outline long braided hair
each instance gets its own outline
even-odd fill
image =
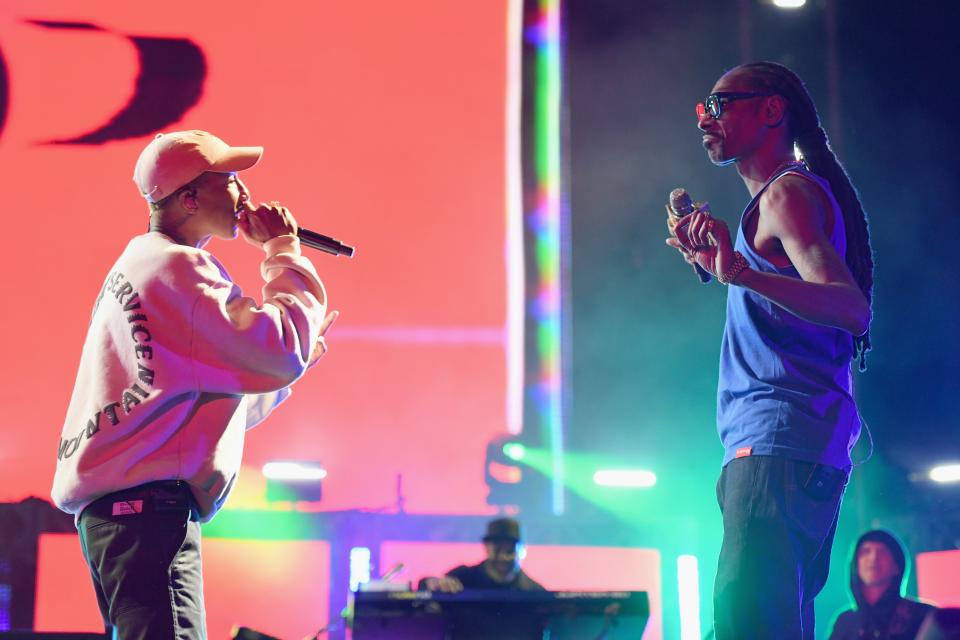
[[[809,169],[827,180],[842,212],[847,240],[846,264],[864,295],[872,312],[874,266],[867,218],[855,188],[830,147],[815,106],[802,80],[787,67],[777,63],[765,61],[740,65],[736,71],[743,72],[761,90],[782,96],[788,104],[788,128],[791,139],[800,152]],[[871,348],[869,329],[863,335],[854,337],[854,357],[859,359],[859,370],[864,372],[866,354]]]

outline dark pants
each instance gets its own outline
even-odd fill
[[[723,518],[724,533],[714,590],[714,614],[716,640],[748,639],[805,640],[814,638],[814,598],[826,582],[839,509],[848,474],[832,467],[771,456],[752,456],[733,460],[722,470],[717,486],[717,495]]]
[[[118,637],[123,640],[206,639],[202,585],[199,524],[188,486],[183,482],[167,481],[147,484],[108,495],[89,505],[81,514],[78,525],[82,550],[91,572],[99,607],[105,623],[115,628]]]

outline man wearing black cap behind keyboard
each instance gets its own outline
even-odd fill
[[[447,572],[445,576],[438,578],[433,577],[422,579],[419,586],[421,590],[439,591],[447,593],[455,593],[468,589],[494,589],[520,591],[545,591],[544,587],[524,573],[520,566],[525,550],[519,521],[511,518],[499,518],[489,522],[483,540],[487,558],[476,566],[461,565]]]

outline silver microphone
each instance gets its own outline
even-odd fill
[[[691,198],[685,189],[681,188],[676,188],[669,193],[669,209],[672,215],[677,221],[677,228],[683,229],[681,220],[696,210]],[[712,278],[711,274],[695,263],[694,268],[699,278],[702,283],[708,283]]]

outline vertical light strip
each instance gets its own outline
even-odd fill
[[[537,202],[532,221],[535,239],[534,248],[539,281],[533,311],[536,322],[536,344],[541,378],[538,382],[537,402],[542,424],[549,435],[549,447],[551,452],[552,508],[554,514],[559,515],[565,512],[564,483],[564,465],[562,335],[561,220],[562,212],[561,189],[561,33],[560,0],[538,0],[539,18],[536,27],[536,81],[534,114],[535,165]]]
[[[370,578],[370,569],[371,553],[369,548],[363,547],[352,547],[349,553],[349,587],[351,592],[358,591],[359,585],[369,582]]]
[[[677,559],[677,578],[679,597],[680,629],[680,640],[699,640],[701,637],[698,562],[696,557],[692,555],[680,555]]]
[[[509,0],[507,4],[507,43],[505,112],[505,177],[506,215],[505,228],[507,291],[506,326],[506,349],[505,354],[507,378],[506,403],[506,430],[512,434],[519,434],[523,427],[525,274],[523,235],[522,153],[521,145],[523,0]]]
[[[7,584],[0,584],[0,631],[10,631],[12,626],[11,620],[12,616],[12,609],[11,605],[12,597],[12,586]]]

